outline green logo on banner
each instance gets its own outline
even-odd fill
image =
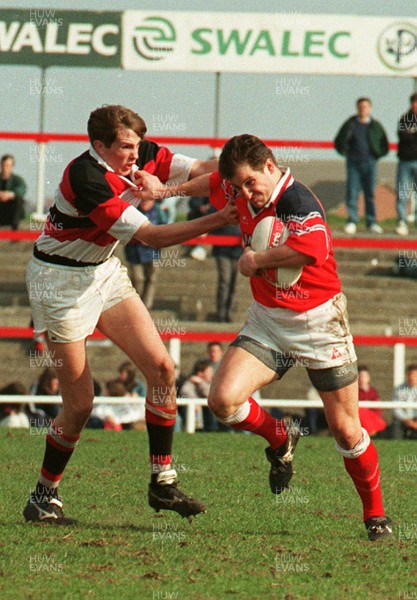
[[[168,54],[174,50],[174,43],[176,40],[176,33],[172,24],[166,19],[158,17],[149,17],[144,19],[143,25],[135,27],[133,41],[136,52],[145,60],[156,61],[164,59]]]
[[[382,62],[389,68],[396,71],[403,71],[411,69],[417,66],[417,28],[413,25],[409,23],[396,23],[386,28],[379,37],[378,42],[378,55]]]

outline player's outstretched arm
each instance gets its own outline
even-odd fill
[[[154,200],[160,200],[174,196],[200,196],[204,197],[209,196],[210,192],[209,181],[210,177],[210,173],[201,175],[180,184],[164,184],[155,176],[145,171],[137,171],[135,175],[135,181],[140,189],[134,195],[141,199]]]
[[[135,239],[155,248],[160,248],[178,244],[228,224],[236,224],[240,221],[237,210],[233,203],[229,202],[223,209],[217,212],[191,221],[174,223],[165,225],[154,225],[148,222],[145,223],[139,228],[134,236]]]
[[[218,161],[217,157],[212,159],[203,161],[201,160],[195,160],[190,171],[189,179],[195,178],[200,176],[204,174],[210,174],[213,172],[218,170]]]

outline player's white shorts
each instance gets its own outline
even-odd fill
[[[101,265],[89,267],[68,267],[45,262],[32,257],[27,270],[27,286],[33,317],[35,334],[47,332],[50,339],[55,342],[67,343],[83,339],[92,334],[102,313],[118,303],[137,294],[131,283],[126,270],[117,257],[112,257]]]
[[[269,308],[254,301],[249,308],[248,319],[239,334],[237,341],[242,336],[250,338],[263,346],[272,349],[277,358],[282,364],[275,365],[277,371],[285,371],[291,364],[305,367],[312,370],[332,368],[354,363],[357,359],[348,322],[346,297],[341,293],[319,306],[301,313],[284,308]]]

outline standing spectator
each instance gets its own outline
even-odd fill
[[[407,202],[410,197],[414,197],[414,204],[412,201],[413,213],[415,210],[415,200],[417,193],[417,92],[411,95],[410,100],[410,107],[409,111],[401,116],[398,125],[398,157],[399,161],[397,175],[397,203],[398,225],[395,232],[400,235],[408,235],[407,216]],[[412,218],[415,219],[415,214],[412,214]]]
[[[189,198],[189,211],[187,217],[188,220],[192,220],[206,215],[210,212],[212,212],[210,202],[208,197],[193,196]],[[203,245],[198,245],[191,248],[190,253],[191,258],[200,261],[204,261],[207,256],[207,251]]]
[[[208,357],[214,373],[216,372],[218,367],[220,364],[224,351],[222,343],[218,341],[212,341],[207,344],[207,349]]]
[[[346,157],[347,175],[346,201],[348,213],[348,222],[344,231],[349,234],[356,234],[358,220],[358,198],[361,188],[364,192],[365,202],[366,226],[370,232],[379,234],[383,232],[382,228],[377,224],[376,219],[374,199],[374,191],[376,183],[376,161],[388,153],[388,140],[382,125],[371,116],[372,104],[370,98],[362,97],[357,100],[357,114],[350,117],[341,127],[335,139],[335,146],[338,153]]]
[[[12,230],[17,230],[20,222],[24,217],[24,197],[26,193],[26,184],[23,178],[13,173],[15,163],[13,155],[9,154],[2,155],[0,166],[0,225],[10,225]]]
[[[238,272],[237,264],[240,257],[243,252],[243,249],[240,241],[232,245],[213,245],[212,254],[216,260],[217,273],[218,277],[217,283],[216,304],[216,321],[232,323],[235,300],[236,284]],[[232,236],[237,236],[241,239],[241,233],[239,225],[227,225],[212,232],[213,235]]]
[[[396,387],[393,392],[392,401],[397,401],[413,403],[417,402],[417,364],[409,364],[406,370],[406,374],[407,382]],[[398,408],[393,410],[396,423],[399,427],[401,437],[408,439],[417,439],[417,408],[404,409]]]
[[[374,435],[385,430],[387,425],[382,416],[382,409],[372,409],[359,407],[359,416],[362,427],[363,427],[368,431],[369,435]],[[371,378],[369,370],[366,365],[360,365],[358,368],[359,401],[379,401],[380,397],[376,389],[371,384]]]
[[[125,245],[125,256],[128,263],[128,271],[133,285],[140,296],[145,306],[149,311],[153,306],[157,274],[157,269],[156,262],[161,254],[159,250],[135,240]],[[139,209],[148,219],[150,223],[155,225],[166,224],[167,214],[161,210],[160,206],[152,200],[142,200]]]
[[[180,396],[186,398],[208,398],[211,383],[213,376],[213,368],[210,359],[199,359],[194,364],[191,374],[183,384],[180,390]],[[207,406],[196,405],[196,429],[206,431],[218,431],[218,422]]]

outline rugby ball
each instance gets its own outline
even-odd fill
[[[253,232],[251,240],[251,247],[254,251],[265,250],[279,246],[285,243],[289,234],[287,227],[278,217],[269,216],[262,219],[256,226]],[[302,271],[302,266],[297,267],[288,267],[268,268],[262,270],[262,277],[275,286],[282,288],[288,288],[294,285],[300,278]]]

